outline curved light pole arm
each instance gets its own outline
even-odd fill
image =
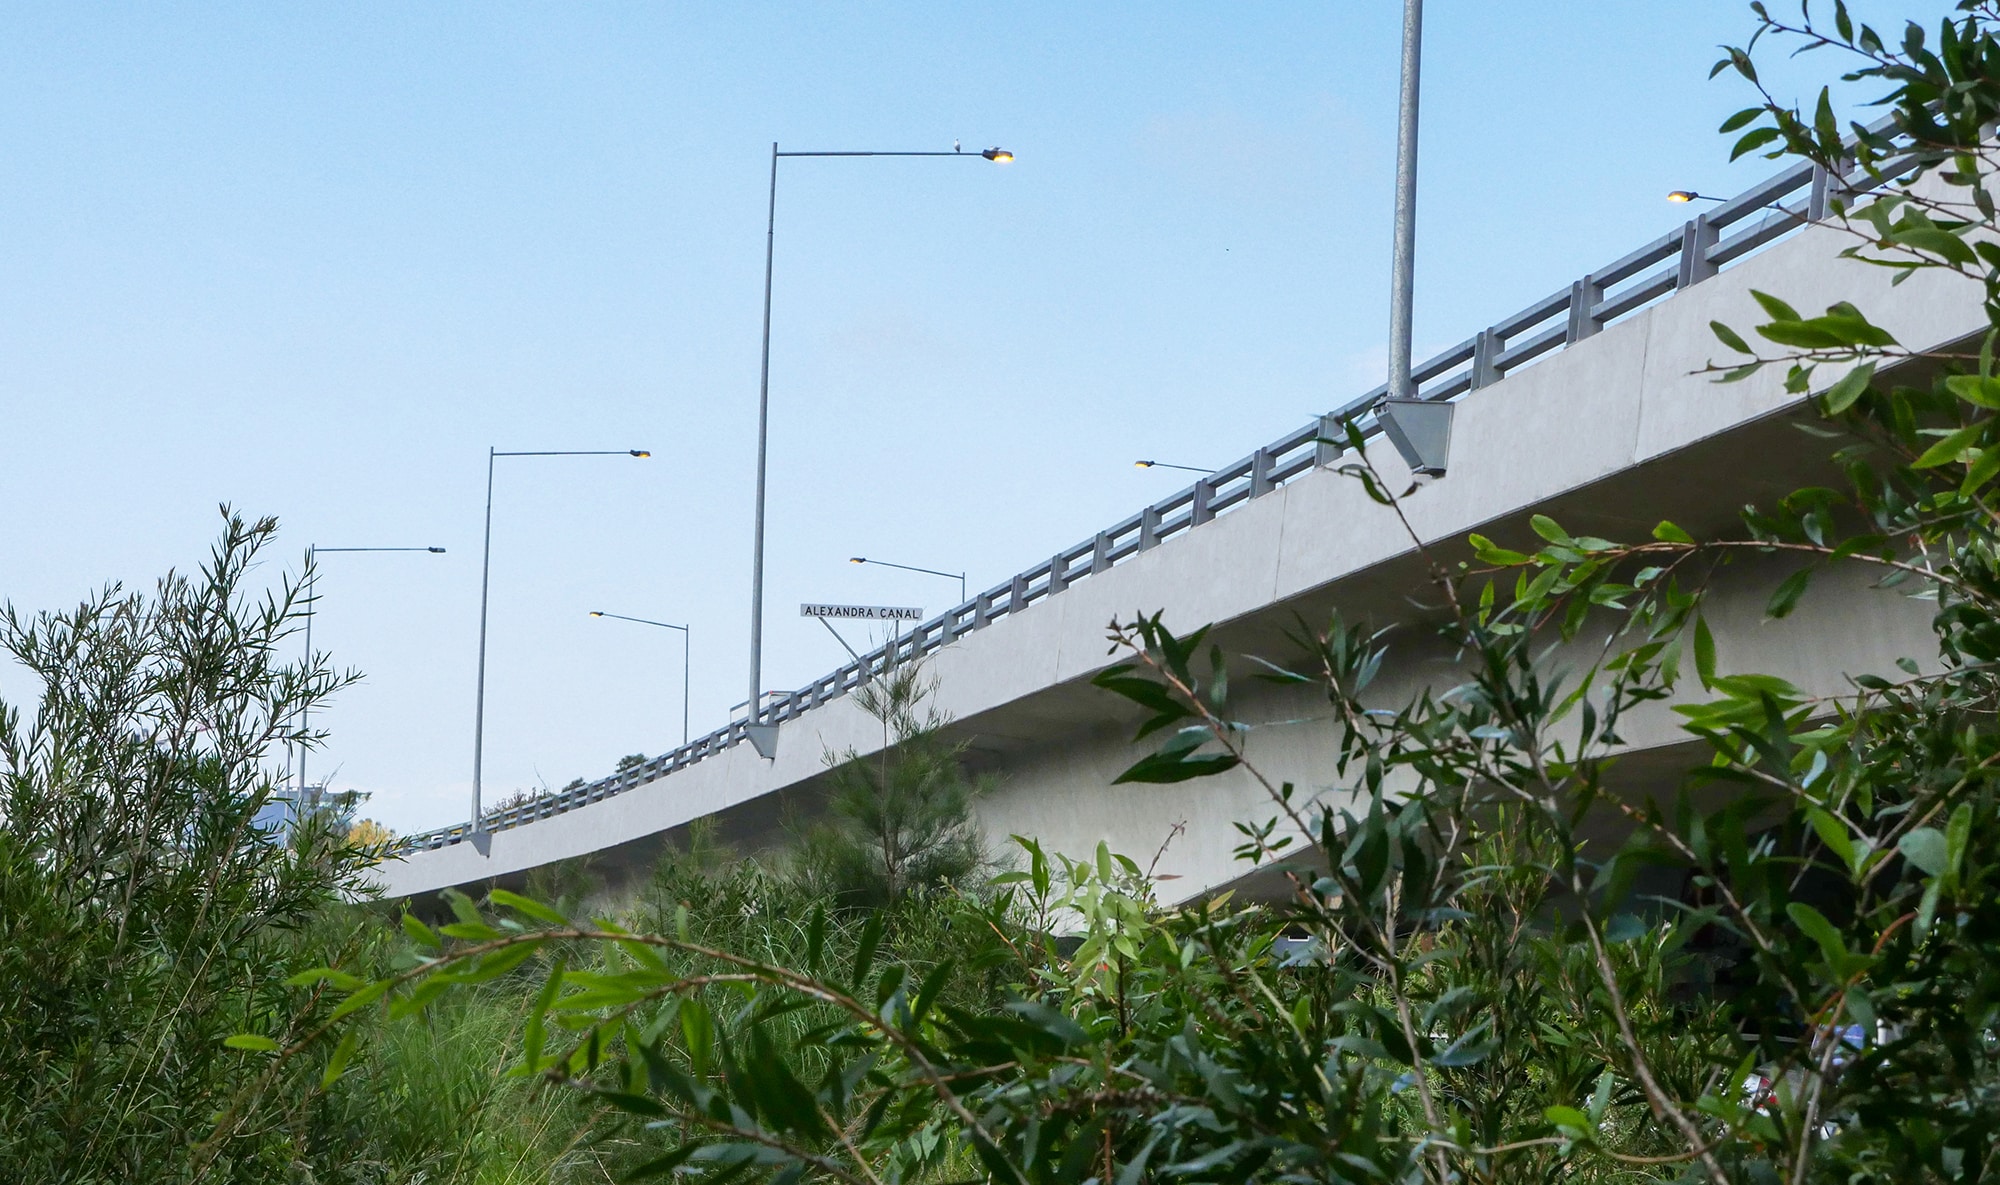
[[[854,557],[851,562],[889,567],[912,572],[932,575],[955,580],[961,585],[961,605],[967,600],[966,587],[966,576],[964,572],[954,573],[862,557]]]
[[[600,611],[591,611],[591,616],[609,618],[678,631],[683,634],[684,652],[683,677],[683,746],[687,745],[690,737],[689,722],[690,675],[691,667],[691,628],[686,625],[680,625]]]
[[[440,547],[322,547],[310,544],[307,549],[307,608],[305,634],[305,648],[308,665],[312,658],[312,631],[316,613],[317,555],[333,553],[388,552],[423,552],[442,555],[447,549]],[[302,706],[297,768],[297,793],[302,803],[306,789],[305,772],[307,749],[304,735],[309,724],[310,704]]]

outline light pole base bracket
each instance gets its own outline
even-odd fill
[[[777,749],[779,726],[775,724],[748,724],[745,729],[747,738],[761,758],[768,760],[774,760]]]
[[[1441,478],[1447,469],[1454,409],[1454,405],[1447,402],[1407,399],[1384,399],[1378,407],[1377,416],[1385,432],[1414,474]]]

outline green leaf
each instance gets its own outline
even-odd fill
[[[1949,867],[1949,846],[1945,834],[1933,828],[1917,828],[1904,835],[1898,842],[1898,849],[1905,859],[1928,875],[1941,876]]]
[[[1964,401],[1986,409],[2000,409],[2000,378],[1971,374],[1950,376],[1944,380],[1946,388],[1955,396]]]
[[[244,1033],[231,1035],[223,1039],[223,1045],[230,1048],[247,1051],[262,1052],[275,1052],[280,1048],[277,1042],[268,1036]]]
[[[1571,546],[1575,541],[1554,520],[1544,515],[1537,514],[1531,517],[1530,524],[1537,534],[1549,542],[1562,546]]]
[[[695,1143],[687,1143],[661,1156],[648,1161],[624,1174],[624,1180],[640,1180],[664,1176],[672,1173],[705,1146]]]
[[[1516,566],[1530,562],[1531,557],[1519,552],[1499,547],[1486,537],[1476,533],[1468,535],[1468,542],[1473,548],[1477,557],[1481,562],[1502,566]]]
[[[1838,415],[1847,411],[1867,390],[1873,378],[1876,364],[1871,361],[1853,367],[1827,390],[1822,397],[1826,414]]]
[[[1566,1136],[1575,1140],[1589,1141],[1595,1136],[1595,1129],[1587,1114],[1575,1108],[1566,1106],[1550,1106],[1544,1110],[1544,1117]]]
[[[1695,540],[1689,533],[1675,524],[1669,521],[1662,520],[1653,530],[1652,535],[1657,541],[1685,544],[1694,544]]]
[[[1976,262],[1976,254],[1957,234],[1936,227],[1914,226],[1896,230],[1886,237],[1891,243],[1913,251],[1934,256],[1954,264],[1972,264]]]
[[[1798,927],[1818,944],[1828,964],[1838,975],[1848,960],[1848,952],[1837,930],[1817,909],[1802,902],[1791,902],[1786,907],[1786,913]]]
[[[1644,935],[1650,929],[1644,919],[1632,913],[1619,913],[1611,918],[1604,928],[1605,941],[1615,944],[1620,944],[1631,941]]]
[[[1982,421],[1965,426],[1949,434],[1932,445],[1912,465],[1917,469],[1932,468],[1955,461],[1980,438],[1987,425]]]
[[[539,1072],[546,1031],[546,1016],[560,994],[566,971],[566,961],[559,957],[537,995],[528,1013],[524,1026],[522,1070],[530,1074]]]
[[[1960,487],[1962,493],[1970,495],[2000,475],[2000,447],[1990,447],[1983,449],[1975,450],[1970,457],[1966,476]]]
[[[1856,1024],[1862,1025],[1863,1032],[1873,1034],[1878,1020],[1872,996],[1858,984],[1848,989],[1846,997],[1846,1009]]]
[[[1769,316],[1775,320],[1793,322],[1803,320],[1797,310],[1777,297],[1758,290],[1752,290],[1751,295]]]
[[[325,981],[341,991],[352,991],[364,981],[352,974],[344,973],[328,967],[319,967],[298,973],[288,978],[285,982],[288,987],[306,987]]]
[[[1820,808],[1808,806],[1806,812],[1808,821],[1823,843],[1851,870],[1856,869],[1856,851],[1846,826],[1832,814]]]
[[[389,980],[379,980],[367,984],[358,989],[341,1002],[329,1015],[329,1020],[336,1020],[353,1013],[381,998],[389,989],[391,985]]]
[[[1709,323],[1713,333],[1724,345],[1737,352],[1745,354],[1754,354],[1754,352],[1739,334],[1727,325],[1719,321],[1713,320]]]
[[[1772,595],[1767,605],[1767,614],[1774,619],[1782,619],[1792,612],[1808,586],[1813,571],[1809,568],[1801,568],[1786,578]]]
[[[1695,620],[1693,648],[1697,675],[1704,688],[1713,688],[1716,680],[1716,656],[1714,639],[1704,617],[1697,616]]]
[[[1955,878],[1962,868],[1973,820],[1973,809],[1970,803],[1961,803],[1953,812],[1947,823],[1945,861],[1947,871]]]
[[[442,948],[442,939],[437,932],[413,915],[407,912],[402,915],[401,922],[402,928],[411,939],[420,945],[436,950]]]
[[[322,1074],[320,1084],[322,1090],[329,1088],[343,1075],[355,1049],[356,1041],[356,1031],[350,1028],[339,1041]]]
[[[1729,159],[1733,161],[1779,138],[1780,132],[1774,127],[1766,126],[1751,130],[1738,140],[1732,151]]]
[[[569,926],[569,920],[553,908],[511,891],[496,888],[490,891],[489,900],[494,904],[506,907],[553,926]]]
[[[1738,111],[1726,119],[1718,128],[1718,134],[1727,134],[1738,130],[1752,122],[1765,111],[1762,107],[1752,107]]]
[[[452,923],[438,928],[443,935],[463,940],[479,942],[490,941],[503,937],[502,932],[482,921]]]
[[[852,967],[851,982],[858,988],[865,982],[883,936],[886,919],[882,910],[870,914],[862,929]]]

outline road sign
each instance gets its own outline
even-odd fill
[[[820,604],[806,603],[800,605],[801,617],[812,617],[857,620],[898,620],[921,621],[923,617],[923,609],[916,607]]]

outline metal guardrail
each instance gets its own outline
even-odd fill
[[[1881,183],[1865,175],[1835,178],[1816,165],[1801,164],[1769,179],[1420,364],[1412,375],[1419,399],[1445,401],[1492,384],[1508,373],[1570,346],[1826,216],[1834,192],[1860,192]],[[1295,477],[1338,460],[1347,420],[1355,422],[1366,440],[1381,432],[1374,408],[1386,394],[1386,383],[1249,454],[911,630],[903,636],[768,704],[763,723],[790,721],[853,689],[886,663],[917,659],[1008,614],[1016,613],[1277,488]],[[485,821],[489,832],[518,827],[624,793],[702,761],[746,740],[746,721],[737,720],[688,744],[610,777],[493,813]],[[392,849],[398,855],[441,848],[466,840],[470,828],[464,824],[402,838]],[[1895,176],[1893,165],[1877,176]]]

